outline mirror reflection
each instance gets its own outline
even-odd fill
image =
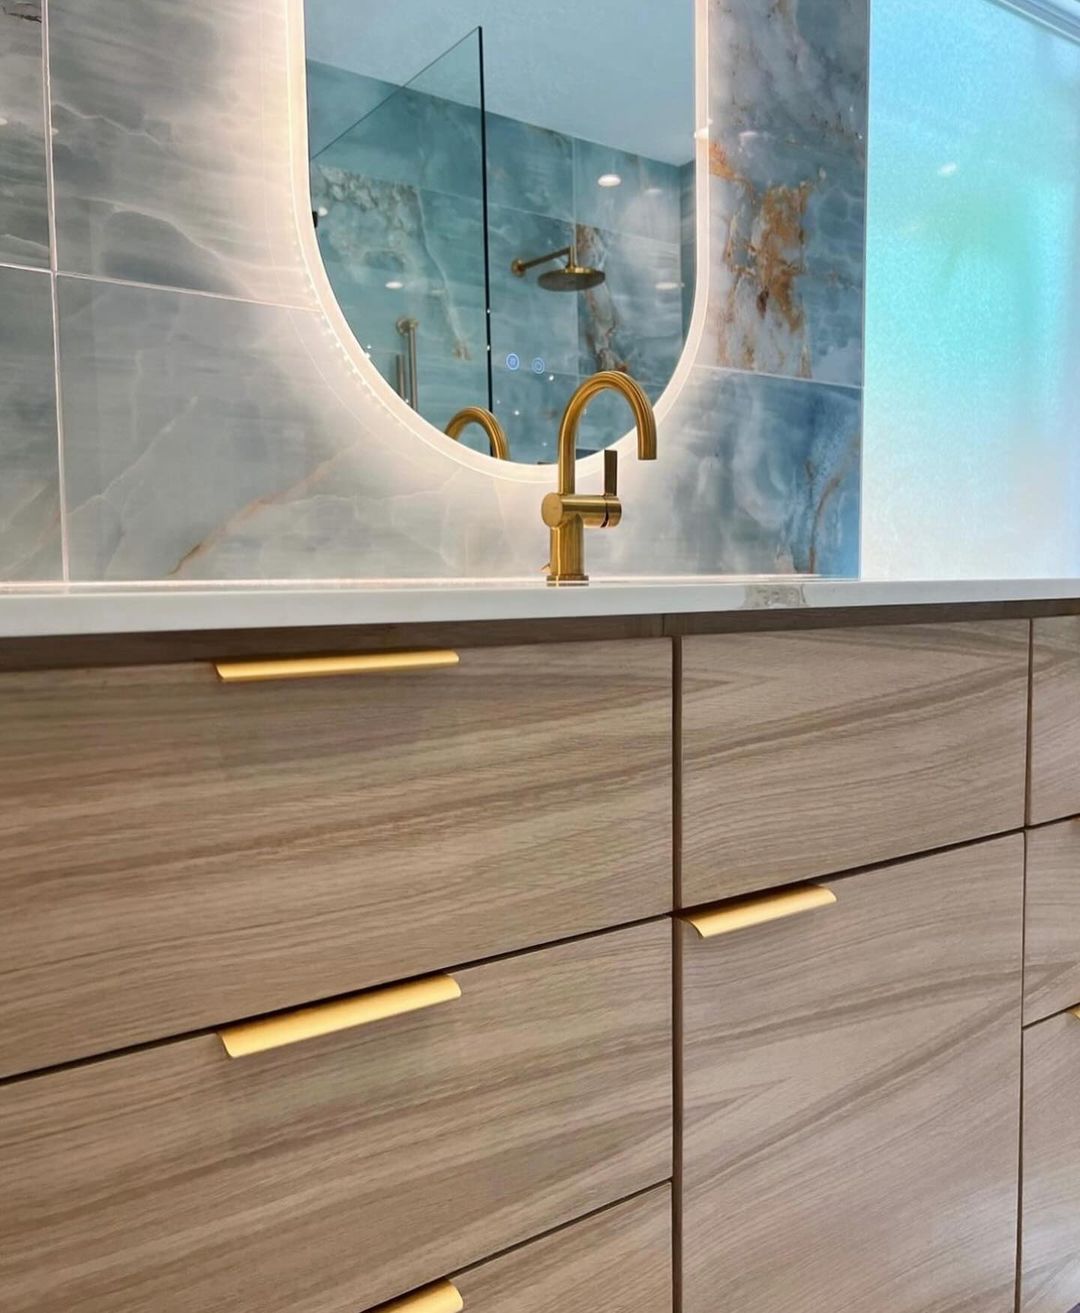
[[[499,0],[306,0],[308,109],[312,216],[330,284],[359,343],[387,382],[427,421],[479,452],[529,463],[554,463],[559,418],[580,381],[602,369],[630,373],[654,402],[664,390],[681,356],[691,313],[694,283],[693,0],[630,6],[623,1]],[[577,451],[585,456],[626,433],[630,418],[621,399],[611,391],[594,399],[580,425]],[[496,426],[478,419],[477,409],[493,412]]]

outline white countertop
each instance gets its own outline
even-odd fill
[[[12,586],[0,590],[0,637],[305,627],[693,613],[985,603],[1080,599],[1080,578],[940,581],[881,581],[757,576],[748,577],[617,579],[597,581],[583,587],[550,588],[534,580],[355,583],[265,584]]]

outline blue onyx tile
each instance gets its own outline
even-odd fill
[[[314,60],[307,60],[306,65],[309,157],[314,158],[398,90],[394,85]]]
[[[574,140],[575,216],[579,224],[643,236],[678,244],[680,237],[679,170],[675,166],[581,140]],[[619,186],[601,187],[597,180],[604,175],[615,175],[622,179]]]
[[[487,348],[482,204],[478,201],[366,178],[316,165],[312,172],[313,203],[322,211],[317,232],[321,253],[335,295],[361,346],[396,347],[401,340],[396,325],[401,317],[412,317],[418,322],[417,340],[424,355],[484,364]]]
[[[0,5],[0,261],[35,267],[48,267],[50,255],[46,167],[42,47],[42,9],[40,0],[22,0]]]
[[[59,486],[51,289],[48,273],[0,267],[0,409],[3,418],[0,439],[0,581],[58,580],[61,576],[60,493]]]
[[[682,282],[680,251],[677,243],[664,243],[628,234],[578,226],[578,257],[583,263],[604,270],[606,282],[579,295],[580,373],[589,374],[606,368],[627,372],[640,380],[665,383],[672,375],[683,349]]]
[[[568,220],[573,219],[574,193],[573,140],[560,133],[495,114],[489,114],[486,119],[489,199],[492,204]]]
[[[575,231],[569,223],[520,210],[489,206],[489,217],[492,354],[495,362],[503,362],[508,354],[516,354],[526,369],[539,358],[551,372],[576,373],[578,369],[578,294],[546,290],[538,284],[539,274],[558,267],[555,262],[535,268],[520,278],[510,270],[514,258],[528,259],[570,245]]]
[[[766,574],[809,573],[850,578],[858,574],[861,390],[696,366],[660,426],[657,462],[621,461],[619,490],[624,504],[623,527],[618,533],[594,535],[590,545],[592,574]]]
[[[869,0],[802,0],[797,4],[762,4],[760,0],[712,0],[709,29],[712,139],[730,148],[744,130],[763,131],[792,143],[824,147],[864,161],[868,110]]]
[[[480,202],[483,195],[483,163],[480,110],[473,106],[449,101],[407,87],[389,97],[321,154],[319,164],[369,178],[457,196]]]
[[[525,368],[515,372],[496,366],[493,376],[494,411],[507,433],[513,460],[524,463],[554,463],[557,458],[557,440],[559,424],[567,403],[579,382],[578,376],[548,372],[538,375]]]
[[[712,175],[711,235],[713,271],[705,358],[716,364],[857,386],[862,380],[863,281],[865,260],[865,176],[863,168],[843,155],[793,144],[764,133],[746,132]]]

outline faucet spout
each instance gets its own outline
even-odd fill
[[[629,375],[616,371],[602,371],[585,380],[572,395],[561,421],[558,439],[558,489],[544,498],[541,517],[550,530],[550,557],[547,580],[550,585],[585,584],[589,580],[584,571],[584,527],[609,528],[619,524],[622,507],[617,495],[617,451],[605,450],[605,484],[603,494],[576,494],[576,444],[581,421],[589,401],[604,391],[615,391],[624,397],[631,409],[636,424],[638,459],[655,461],[657,454],[657,436],[655,418],[651,403],[641,386]]]
[[[504,429],[496,417],[488,410],[481,407],[469,406],[456,413],[447,424],[445,431],[448,436],[455,440],[460,439],[460,435],[467,426],[474,423],[483,429],[488,438],[491,457],[507,461],[511,459],[508,439]]]

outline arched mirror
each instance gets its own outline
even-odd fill
[[[307,83],[312,220],[331,287],[357,340],[383,378],[422,418],[443,432],[466,407],[490,409],[505,432],[509,453],[476,423],[460,427],[459,440],[480,451],[530,464],[553,462],[559,417],[581,379],[605,368],[631,373],[655,402],[670,380],[683,350],[692,311],[695,277],[693,0],[662,0],[645,6],[606,0],[305,0]],[[579,432],[582,457],[619,438],[628,426],[624,403],[610,393],[592,403]]]

